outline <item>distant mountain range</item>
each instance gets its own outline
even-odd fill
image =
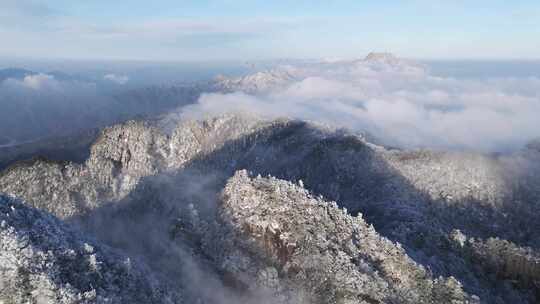
[[[6,80],[11,78],[14,79],[22,79],[26,76],[35,74],[37,74],[33,72],[28,70],[15,68],[8,68],[6,69],[0,69],[0,83]]]
[[[35,85],[35,81],[54,81],[52,88],[46,87],[28,88],[24,86],[14,87],[5,87],[0,90],[0,104],[2,108],[0,112],[0,148],[49,137],[56,137],[103,126],[139,117],[149,117],[160,114],[184,105],[196,102],[199,95],[205,89],[199,85],[186,85],[156,86],[136,88],[129,87],[125,88],[119,85],[102,80],[103,84],[89,79],[60,72],[52,72],[43,74],[23,69],[12,68],[0,70],[0,85],[13,85],[5,81],[13,80],[23,84]],[[48,79],[29,79],[28,76],[47,75]]]
[[[2,109],[0,116],[0,129],[5,130],[0,137],[0,147],[47,137],[63,135],[103,126],[138,117],[152,117],[185,105],[195,103],[203,92],[242,92],[258,94],[281,88],[306,77],[306,70],[286,65],[239,77],[218,77],[211,81],[186,84],[140,87],[124,87],[103,79],[92,79],[56,71],[42,73],[18,68],[0,69],[0,85],[8,79],[24,82],[26,76],[47,75],[62,85],[62,89],[53,92],[32,90],[24,91],[3,90],[0,94]],[[402,61],[389,54],[380,54],[372,53],[365,60],[334,63],[346,66],[361,64],[382,62],[395,65]],[[19,124],[24,121],[24,125]]]

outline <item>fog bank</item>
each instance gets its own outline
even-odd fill
[[[410,148],[454,149],[477,150],[487,152],[504,152],[520,148],[532,139],[540,136],[540,77],[462,77],[438,76],[431,72],[429,67],[387,56],[355,61],[343,61],[284,66],[247,78],[233,80],[230,92],[223,94],[204,94],[197,103],[182,110],[182,115],[197,116],[227,112],[244,111],[270,116],[284,116],[305,119],[371,133],[388,145]],[[281,75],[286,81],[275,80]],[[268,83],[277,85],[268,87]]]

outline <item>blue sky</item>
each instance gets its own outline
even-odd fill
[[[114,0],[0,0],[0,57],[11,57],[94,59],[127,59],[175,61],[234,60],[255,60],[279,58],[344,58],[361,57],[371,51],[389,51],[403,57],[429,59],[540,59],[540,2],[536,0],[507,1],[499,0],[486,0],[468,1],[464,0],[344,1],[293,0],[289,1],[201,0],[197,1],[169,0]]]

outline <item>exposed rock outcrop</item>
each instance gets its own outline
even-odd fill
[[[460,230],[453,230],[450,237],[458,249],[469,255],[484,268],[498,277],[520,283],[525,287],[536,289],[540,293],[540,254],[529,247],[521,247],[509,241],[497,238],[490,238],[486,240],[476,239],[467,237]]]
[[[374,228],[366,223],[360,216],[352,217],[332,203],[313,197],[304,189],[291,183],[273,178],[250,178],[246,171],[239,171],[229,181],[222,194],[219,216],[219,227],[224,232],[218,240],[210,239],[205,248],[217,258],[224,270],[241,279],[245,285],[266,284],[268,288],[277,288],[278,295],[294,294],[297,289],[305,292],[303,300],[307,303],[471,303],[472,299],[462,291],[459,283],[453,278],[431,280],[423,268],[412,261],[401,247],[378,235]]]
[[[484,263],[487,268],[493,271],[500,277],[513,280],[518,280],[525,284],[529,284],[536,287],[540,292],[540,255],[530,248],[525,248],[517,246],[510,242],[496,238],[491,238],[484,242],[471,240],[471,246],[474,257]]]

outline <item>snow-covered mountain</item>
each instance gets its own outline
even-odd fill
[[[539,228],[540,169],[537,165],[540,154],[530,149],[521,151],[512,156],[498,157],[474,153],[390,150],[343,131],[297,120],[269,120],[250,116],[219,116],[206,120],[181,120],[171,133],[162,132],[157,121],[133,121],[105,129],[92,146],[89,158],[82,164],[39,159],[15,165],[0,174],[0,191],[22,198],[32,207],[50,213],[136,261],[142,261],[162,284],[180,292],[185,303],[337,303],[535,303],[540,270],[538,266]],[[15,282],[21,275],[7,271],[4,276]],[[11,223],[4,231],[17,231]],[[98,295],[109,296],[104,290],[96,290]],[[10,249],[4,249],[3,255],[12,254]]]
[[[0,303],[198,303],[202,304],[433,303],[539,303],[540,296],[540,149],[533,128],[537,123],[535,80],[473,81],[433,76],[425,66],[384,53],[373,53],[360,60],[289,62],[239,77],[220,77],[208,82],[132,88],[117,91],[87,107],[66,108],[64,103],[55,108],[62,124],[51,129],[58,137],[16,144],[8,131],[0,137],[0,179]],[[61,76],[12,71],[7,85],[42,96],[66,89]],[[494,132],[485,122],[518,121],[516,133]],[[10,116],[22,115],[32,125],[37,106],[24,99],[30,106]],[[54,130],[60,129],[80,131],[66,137]],[[502,152],[492,148],[506,145],[513,147]],[[481,126],[472,123],[488,114]],[[76,121],[94,129],[77,128]],[[107,113],[98,118],[91,113]]]
[[[422,70],[423,67],[417,63],[399,58],[389,53],[370,53],[363,59],[323,61],[303,62],[277,65],[272,68],[255,72],[245,76],[232,78],[222,77],[216,78],[214,84],[217,91],[230,92],[234,92],[239,91],[252,94],[261,94],[284,88],[296,82],[298,82],[310,77],[324,77],[329,76],[338,71],[351,73],[359,69],[386,69],[390,70],[415,69]]]
[[[164,303],[179,302],[180,294],[167,290],[167,286],[162,286],[145,267],[109,247],[98,244],[49,214],[41,210],[37,210],[18,200],[4,195],[0,195],[0,301],[7,303],[124,303]]]
[[[373,52],[368,54],[364,60],[365,62],[374,63],[381,63],[393,65],[402,64],[404,61],[401,59],[397,58],[394,54],[390,53],[379,53]]]
[[[218,77],[215,81],[215,86],[218,91],[228,92],[243,91],[249,93],[260,93],[269,91],[273,89],[285,86],[294,81],[299,80],[298,76],[294,69],[280,68],[257,72],[246,76],[235,78]]]

